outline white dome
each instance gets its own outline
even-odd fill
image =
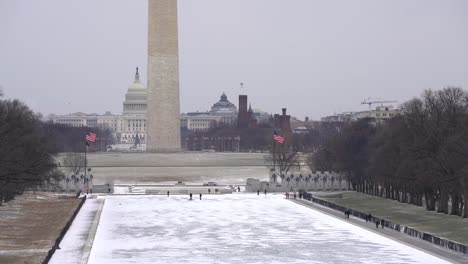
[[[130,90],[137,89],[135,90],[142,89],[146,89],[146,88],[139,80],[135,80],[129,87],[128,90]]]
[[[147,90],[144,85],[140,82],[139,78],[138,67],[137,69],[134,81],[129,87],[127,92],[125,96],[125,100],[123,104],[123,115],[134,114],[145,114],[147,109]]]

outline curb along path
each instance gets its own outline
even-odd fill
[[[60,245],[61,249],[56,251],[49,263],[54,264],[78,263],[85,264],[87,263],[90,252],[101,214],[105,199],[97,198],[88,198],[73,222],[70,228],[66,234]]]

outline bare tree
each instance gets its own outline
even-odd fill
[[[288,173],[293,166],[299,166],[299,153],[297,149],[291,146],[286,142],[283,144],[277,144],[277,146],[273,148],[270,152],[265,158],[268,167],[274,171],[275,175],[280,175],[281,178],[284,179],[284,175]]]
[[[357,191],[422,206],[424,198],[427,210],[468,217],[468,145],[468,93],[460,88],[454,87],[450,87],[435,91],[428,90],[420,97],[409,101],[402,106],[402,115],[393,118],[383,124],[374,125],[360,121],[345,125],[339,132],[319,147],[317,151],[310,156],[308,162],[312,170],[323,169],[342,172]]]
[[[0,205],[4,202],[12,200],[15,196],[20,195],[27,189],[42,185],[46,181],[53,176],[50,172],[56,167],[53,156],[48,151],[48,140],[44,132],[42,124],[34,113],[24,104],[17,100],[0,100],[0,195]]]
[[[85,168],[85,162],[86,164],[85,157],[80,153],[67,153],[63,158],[63,164],[68,172],[74,175],[79,175]]]

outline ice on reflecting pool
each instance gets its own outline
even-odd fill
[[[187,196],[113,196],[107,197],[88,263],[102,264],[107,263],[267,263],[439,263],[449,263],[431,255],[350,224],[343,220],[329,216],[286,200],[280,195],[252,195],[248,194],[236,195],[204,195],[200,201],[197,194],[191,202]]]

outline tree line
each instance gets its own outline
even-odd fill
[[[52,183],[63,176],[56,166],[54,156],[55,153],[50,151],[49,142],[50,140],[38,115],[33,112],[23,103],[17,100],[0,100],[0,205],[13,199],[18,195],[21,195],[25,190],[39,186],[46,182]]]
[[[66,178],[63,173],[58,167],[55,156],[60,152],[83,152],[85,145],[85,134],[88,128],[76,128],[60,125],[42,122],[39,115],[33,112],[29,107],[19,100],[14,100],[2,99],[3,94],[0,89],[0,205],[9,201],[13,200],[16,196],[21,195],[24,191],[37,188],[44,184],[53,185]],[[92,130],[99,135],[109,136],[109,131],[98,129]]]
[[[376,123],[371,118],[345,124],[338,132],[330,137],[310,155],[309,162],[313,170],[342,172],[356,191],[422,206],[431,211],[468,217],[468,92],[459,88],[451,87],[436,91],[426,90],[421,97],[412,99],[401,106],[401,114],[383,123]]]
[[[115,143],[114,137],[112,136],[112,132],[108,129],[99,128],[77,127],[73,127],[61,124],[54,124],[50,122],[46,122],[42,124],[46,133],[51,140],[49,140],[48,145],[49,151],[53,153],[76,152],[74,153],[84,152],[85,148],[85,136],[87,132],[93,132],[97,134],[97,141],[91,144],[88,148],[88,152],[97,151],[101,138],[108,145]]]

